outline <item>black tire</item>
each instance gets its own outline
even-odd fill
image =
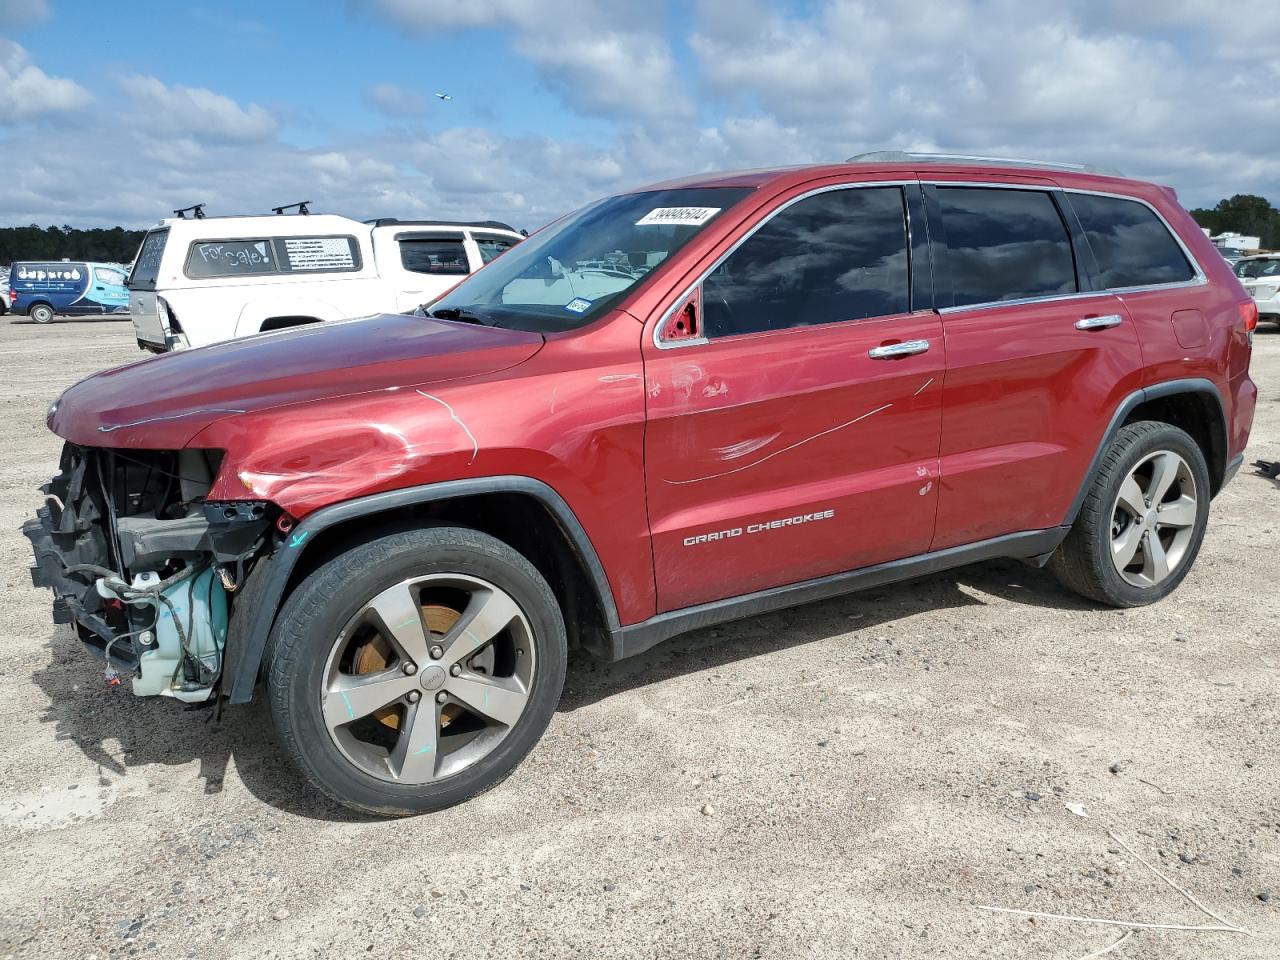
[[[1204,455],[1196,441],[1182,429],[1163,422],[1141,421],[1124,426],[1109,445],[1068,537],[1050,559],[1048,567],[1063,585],[1086,598],[1112,607],[1134,607],[1156,602],[1175,590],[1193,566],[1204,537],[1209,512],[1210,480]],[[1196,517],[1190,542],[1180,563],[1163,581],[1147,587],[1134,586],[1121,576],[1111,556],[1113,513],[1121,484],[1144,458],[1164,449],[1182,456],[1192,471],[1196,492]]]
[[[27,312],[28,317],[36,323],[41,324],[47,324],[53,321],[55,314],[53,309],[50,305],[43,303],[37,303],[30,307]]]
[[[507,777],[540,738],[554,714],[563,687],[567,657],[566,633],[560,608],[547,582],[526,558],[501,541],[472,529],[440,526],[389,533],[345,551],[317,568],[290,594],[272,630],[266,654],[266,675],[272,719],[284,751],[312,785],[339,804],[367,813],[402,817],[452,806],[494,786]],[[492,752],[457,773],[425,784],[396,783],[370,776],[343,754],[332,738],[322,716],[321,695],[329,653],[340,632],[370,598],[405,579],[432,574],[462,574],[483,579],[507,592],[529,623],[536,665],[526,708]]]

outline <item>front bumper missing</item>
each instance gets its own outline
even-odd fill
[[[222,583],[234,584],[221,565],[225,564],[242,576],[246,563],[259,549],[271,522],[267,503],[209,503],[184,517],[104,516],[109,507],[98,470],[106,468],[97,453],[67,444],[60,473],[41,488],[47,500],[22,528],[34,551],[33,584],[53,591],[53,622],[72,625],[79,638],[93,654],[110,662],[109,677],[116,671],[133,678],[136,694],[158,693],[191,702],[207,698],[219,677],[208,668],[219,667],[227,629],[227,606]],[[182,586],[142,601],[131,590],[146,582],[159,583],[177,573],[184,575]],[[126,491],[123,500],[128,503],[134,491]]]

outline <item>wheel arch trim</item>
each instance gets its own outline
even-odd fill
[[[1108,447],[1118,432],[1128,415],[1140,405],[1149,401],[1182,394],[1196,394],[1210,397],[1218,414],[1218,426],[1225,441],[1227,426],[1225,411],[1220,390],[1212,381],[1204,378],[1183,378],[1152,384],[1132,392],[1118,405],[1112,416],[1081,482],[1079,489],[1063,520],[1063,525],[1068,526],[1074,523]],[[1227,476],[1226,450],[1224,445],[1224,462],[1216,465],[1209,463],[1210,471],[1220,470],[1225,484]]]
[[[232,704],[247,703],[252,699],[265,649],[288,584],[301,556],[319,532],[346,522],[413,506],[485,494],[514,493],[532,497],[548,510],[576,552],[599,599],[610,634],[620,629],[616,604],[601,561],[587,533],[567,502],[551,486],[534,478],[512,475],[450,481],[383,492],[335,504],[314,512],[290,530],[281,546],[265,561],[267,565],[261,582],[255,585],[252,603],[241,625],[234,616],[228,639],[222,690]]]

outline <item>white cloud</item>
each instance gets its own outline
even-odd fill
[[[612,0],[493,0],[487,3],[427,3],[414,0],[376,0],[375,6],[390,20],[413,34],[482,27],[510,29],[515,35],[515,50],[534,64],[543,82],[570,107],[586,115],[614,118],[688,118],[693,114],[692,104],[678,76],[668,40],[656,31],[663,21],[650,5]]]
[[[26,50],[14,42],[0,37],[0,124],[15,122],[76,109],[85,105],[92,99],[88,91],[73,81],[48,75],[31,63]]]
[[[367,99],[380,113],[392,118],[403,118],[421,116],[426,110],[426,98],[421,94],[392,83],[379,83],[370,88],[367,93]]]
[[[279,124],[274,116],[255,102],[243,107],[230,98],[207,89],[165,84],[155,77],[134,75],[121,79],[121,86],[135,108],[145,116],[147,125],[156,136],[167,133],[189,134],[200,140],[215,141],[259,141],[274,136]]]
[[[49,6],[47,0],[0,0],[0,28],[9,28],[26,25],[42,21],[49,16]]]

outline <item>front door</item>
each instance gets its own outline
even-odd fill
[[[666,315],[646,333],[644,348],[648,400],[645,467],[659,611],[668,611],[922,553],[932,538],[938,494],[936,480],[944,361],[940,321],[932,309],[911,310],[911,254],[903,186],[850,186],[791,199],[715,267],[694,292],[694,312],[684,313],[685,297],[673,305],[688,322],[677,325]]]

